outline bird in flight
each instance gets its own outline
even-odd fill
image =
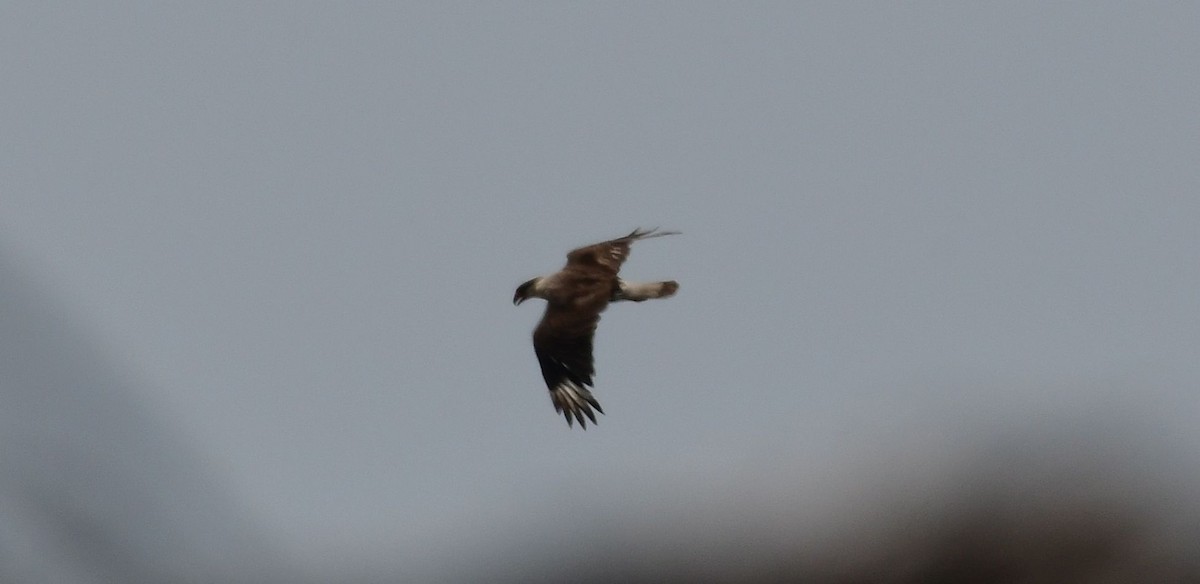
[[[596,419],[593,410],[605,413],[589,389],[594,384],[593,337],[602,312],[610,302],[627,300],[637,302],[674,295],[680,286],[674,281],[639,283],[625,281],[618,277],[619,269],[629,255],[631,244],[635,241],[680,233],[675,231],[643,230],[639,228],[623,237],[573,250],[567,256],[567,262],[563,269],[553,274],[532,279],[518,286],[513,298],[514,306],[530,298],[541,298],[547,301],[546,311],[533,333],[533,346],[546,384],[556,410],[564,415],[570,427],[575,420],[586,430],[585,416],[595,425]]]

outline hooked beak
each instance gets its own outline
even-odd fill
[[[530,291],[538,279],[534,278],[524,283],[516,289],[513,299],[514,306],[517,306],[526,300],[531,297]]]

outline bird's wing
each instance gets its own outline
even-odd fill
[[[544,378],[556,409],[565,416],[569,424],[576,420],[586,429],[585,417],[595,423],[596,419],[592,410],[604,412],[589,389],[593,382],[594,369],[593,360],[593,338],[600,316],[598,310],[586,308],[574,308],[550,304],[533,334],[534,349]]]
[[[567,268],[574,267],[597,266],[615,275],[629,255],[631,244],[638,240],[680,233],[676,231],[658,231],[657,228],[646,230],[638,228],[626,236],[604,242],[583,247],[571,251],[567,257]]]

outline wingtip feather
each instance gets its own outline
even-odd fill
[[[582,429],[586,430],[588,419],[595,425],[597,421],[594,411],[604,414],[598,402],[587,388],[571,382],[564,382],[551,390],[552,401],[556,410],[563,415],[568,423],[569,427],[573,427],[574,423],[578,422]]]
[[[670,230],[660,231],[659,227],[644,229],[639,227],[624,238],[627,239],[638,240],[671,235],[680,234],[680,231]]]

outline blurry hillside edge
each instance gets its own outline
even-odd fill
[[[284,576],[276,552],[266,545],[201,461],[157,421],[139,397],[35,288],[7,256],[0,255],[0,581],[7,584],[120,582],[135,583],[249,582]]]
[[[765,498],[743,495],[703,505],[695,501],[663,513],[596,521],[594,535],[556,538],[548,534],[536,541],[518,539],[494,555],[495,559],[452,581],[623,583],[686,583],[947,584],[1200,582],[1200,521],[1194,467],[1175,466],[1184,461],[1120,431],[1114,427],[1041,432],[1002,440],[939,472],[936,464],[904,471],[884,462],[850,475],[862,480],[841,494],[823,488],[818,496],[825,511],[816,513],[801,503],[808,498],[799,492]]]

